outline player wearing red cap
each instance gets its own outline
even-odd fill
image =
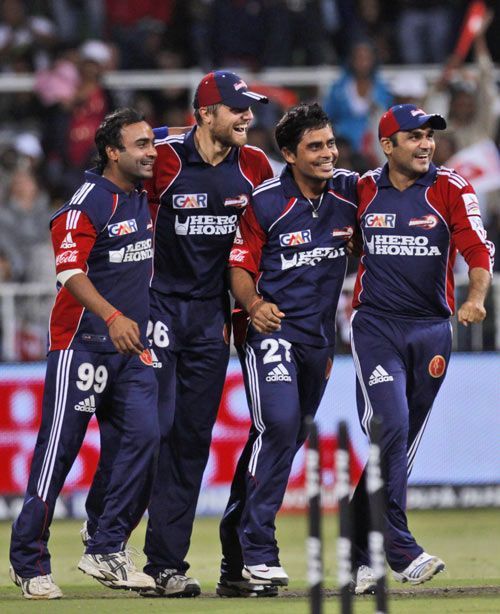
[[[208,459],[212,429],[221,397],[229,356],[230,320],[226,268],[239,217],[249,202],[252,190],[273,174],[264,152],[246,144],[248,128],[253,117],[250,107],[254,102],[267,102],[267,98],[250,90],[240,77],[231,72],[215,71],[202,78],[195,95],[194,106],[197,125],[187,134],[156,139],[158,156],[152,180],[146,183],[154,225],[154,271],[151,283],[151,309],[150,340],[159,387],[159,416],[162,439],[160,448],[158,472],[150,504],[145,550],[148,559],[145,571],[156,579],[156,596],[197,596],[201,589],[197,580],[185,575],[189,566],[186,560],[202,477]]]
[[[351,343],[357,375],[357,405],[362,428],[369,437],[371,420],[375,415],[383,420],[381,442],[387,504],[386,515],[385,546],[387,559],[396,580],[416,584],[425,582],[444,569],[444,563],[437,557],[426,553],[409,531],[406,514],[407,481],[436,396],[445,376],[451,349],[451,328],[449,320],[454,311],[453,266],[457,250],[461,252],[469,267],[470,280],[467,298],[458,311],[458,321],[465,325],[485,319],[484,302],[490,282],[490,249],[482,223],[477,198],[471,185],[451,169],[434,166],[431,162],[435,147],[433,131],[447,128],[443,117],[426,113],[414,105],[404,104],[393,107],[382,116],[379,125],[380,143],[388,161],[384,167],[368,173],[358,183],[358,220],[363,236],[363,250],[354,291]],[[355,519],[354,577],[355,593],[374,591],[376,579],[370,566],[367,544],[367,503],[364,473],[351,501],[352,513]]]

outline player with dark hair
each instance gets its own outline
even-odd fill
[[[231,72],[215,71],[204,76],[197,88],[194,103],[197,125],[185,135],[164,137],[164,130],[158,130],[156,144],[158,155],[152,179],[146,183],[154,221],[154,272],[151,283],[151,319],[150,336],[153,361],[159,384],[159,414],[161,437],[158,471],[150,504],[145,549],[148,561],[144,571],[156,580],[154,596],[197,596],[201,589],[197,580],[185,575],[189,566],[185,559],[189,546],[202,477],[208,458],[212,431],[221,397],[229,356],[230,320],[226,268],[239,217],[249,202],[251,191],[264,180],[272,177],[272,171],[264,152],[246,144],[248,128],[253,116],[250,107],[255,102],[267,102],[266,98],[250,90],[240,77]]]
[[[275,133],[277,143],[287,164],[281,176],[265,182],[253,192],[252,199],[240,222],[240,231],[230,255],[230,277],[232,294],[245,311],[240,313],[240,326],[235,326],[235,341],[243,371],[252,424],[249,437],[238,463],[229,500],[220,528],[223,556],[218,595],[239,596],[227,580],[235,582],[243,570],[243,577],[251,583],[268,586],[268,593],[288,583],[288,576],[281,565],[275,534],[275,518],[283,499],[294,456],[305,440],[304,419],[315,415],[326,386],[332,365],[335,340],[335,315],[347,265],[347,244],[354,232],[356,223],[356,173],[334,168],[338,155],[330,120],[318,104],[301,104],[288,111],[277,125]]]
[[[418,584],[425,582],[444,569],[444,561],[425,552],[409,531],[406,514],[407,481],[436,396],[445,377],[451,350],[451,327],[449,319],[454,310],[453,264],[458,249],[469,266],[469,286],[467,298],[458,311],[458,321],[466,326],[485,319],[484,302],[490,282],[490,249],[482,223],[477,198],[470,183],[452,169],[433,166],[434,131],[446,129],[444,117],[426,113],[411,103],[392,107],[379,121],[380,144],[387,158],[386,166],[363,175],[358,186],[358,221],[362,231],[364,245],[354,292],[351,344],[357,375],[357,406],[362,429],[369,436],[372,416],[382,418],[381,445],[387,503],[385,539],[386,557],[397,581]],[[356,593],[373,592],[377,581],[370,566],[367,544],[369,514],[364,472],[352,499],[351,510],[355,519],[354,582]]]
[[[52,579],[48,539],[56,500],[82,444],[89,420],[95,414],[102,429],[111,428],[118,436],[120,445],[102,446],[100,462],[112,468],[103,492],[102,508],[96,528],[78,565],[79,569],[112,588],[140,589],[155,585],[150,577],[136,569],[126,548],[126,541],[147,508],[156,466],[159,437],[157,410],[157,384],[147,343],[146,329],[149,316],[149,281],[152,269],[152,225],[146,194],[137,183],[152,176],[156,155],[153,130],[134,109],[122,109],[107,116],[95,134],[99,155],[98,169],[85,172],[85,181],[51,220],[52,243],[54,248],[58,290],[49,325],[49,347],[41,424],[35,449],[23,509],[13,525],[10,551],[11,577],[27,599],[54,599],[62,597],[62,592]]]

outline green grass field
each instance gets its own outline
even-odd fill
[[[10,523],[0,523],[0,613],[5,614],[31,612],[91,613],[95,614],[144,612],[195,613],[215,612],[245,614],[295,614],[307,612],[304,544],[306,532],[305,517],[284,515],[278,518],[278,538],[281,549],[281,560],[291,579],[289,588],[280,597],[272,599],[221,599],[214,596],[214,588],[217,581],[220,556],[217,519],[201,518],[196,520],[189,559],[192,574],[200,580],[204,592],[201,598],[184,600],[160,599],[144,599],[135,594],[107,589],[78,571],[76,566],[82,551],[79,535],[80,523],[75,521],[55,521],[52,528],[51,548],[54,578],[64,592],[64,600],[48,602],[30,602],[21,598],[19,590],[8,579],[8,550]],[[409,588],[390,580],[390,612],[400,614],[427,614],[491,612],[500,613],[500,527],[498,510],[414,512],[410,514],[410,524],[416,536],[429,552],[438,554],[447,563],[447,570],[429,583],[419,587]],[[325,587],[328,591],[323,611],[331,613],[340,611],[337,597],[332,593],[336,585],[335,542],[337,516],[326,515],[323,524],[324,539]],[[357,597],[354,613],[375,612],[373,597]],[[141,550],[144,528],[142,523],[132,537],[130,544]],[[145,558],[141,556],[136,562],[141,566]]]

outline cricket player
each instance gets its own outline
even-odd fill
[[[230,497],[220,528],[223,556],[217,594],[224,596],[242,596],[235,588],[242,569],[244,578],[251,584],[264,585],[269,591],[257,593],[248,592],[248,596],[267,595],[288,583],[288,576],[281,564],[275,534],[275,517],[281,505],[295,454],[305,440],[304,419],[315,415],[326,386],[332,365],[335,340],[335,316],[347,265],[347,244],[353,235],[356,224],[356,173],[334,168],[338,152],[329,118],[318,104],[302,104],[287,111],[276,127],[276,140],[287,164],[281,176],[265,182],[253,192],[251,204],[243,215],[230,257],[231,290],[236,300],[243,308],[239,332],[235,324],[235,340],[242,367],[252,422],[249,438],[237,466]]]
[[[379,121],[380,144],[388,161],[384,166],[363,176],[358,187],[358,219],[363,237],[363,250],[354,291],[351,343],[357,377],[357,407],[362,428],[369,437],[371,418],[376,416],[382,419],[381,445],[387,500],[385,542],[386,556],[396,581],[418,584],[428,580],[446,567],[442,560],[425,552],[409,530],[406,514],[407,481],[435,399],[445,377],[451,350],[451,316],[455,310],[453,270],[457,249],[469,266],[469,285],[467,298],[458,311],[458,321],[466,326],[485,319],[484,303],[491,277],[490,249],[482,222],[477,198],[471,184],[452,169],[434,166],[431,161],[435,148],[434,131],[446,129],[445,119],[439,115],[428,114],[411,103],[392,107]],[[368,520],[364,473],[351,502],[355,522],[354,581],[356,593],[371,592],[375,587],[376,579],[370,566],[367,548]]]
[[[41,424],[34,452],[23,509],[13,525],[10,551],[11,577],[27,599],[58,599],[63,594],[52,578],[48,540],[56,500],[82,444],[89,420],[94,413],[103,429],[110,425],[119,437],[119,444],[101,449],[101,461],[113,467],[103,493],[103,504],[96,528],[78,565],[79,570],[114,588],[139,589],[154,585],[152,578],[136,569],[126,548],[129,535],[141,518],[149,501],[157,459],[159,432],[157,413],[157,385],[146,335],[149,316],[149,281],[152,269],[153,226],[145,193],[136,183],[152,176],[156,155],[153,130],[134,109],[122,109],[107,116],[94,136],[99,157],[97,168],[85,173],[85,181],[51,220],[51,231],[55,257],[58,291],[50,318],[49,345]]]
[[[250,105],[268,102],[265,97],[251,91],[240,77],[231,72],[215,71],[203,77],[197,88],[194,101],[196,126],[186,134],[156,139],[158,155],[152,179],[145,184],[153,213],[154,233],[154,272],[151,282],[151,321],[149,333],[153,362],[159,382],[159,413],[161,440],[158,470],[150,504],[145,549],[148,561],[144,571],[155,579],[154,595],[194,597],[200,593],[199,581],[185,575],[189,566],[186,560],[202,477],[208,458],[212,431],[221,397],[229,356],[230,319],[226,266],[239,218],[247,206],[253,189],[273,174],[270,165],[262,150],[246,145],[248,129],[253,116]]]

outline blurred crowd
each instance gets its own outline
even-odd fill
[[[271,103],[257,116],[249,140],[268,152],[278,173],[282,162],[273,140],[273,126],[286,108],[304,98],[320,100],[332,119],[340,153],[337,166],[364,172],[383,163],[376,133],[378,118],[390,105],[399,102],[415,102],[431,112],[440,112],[448,119],[449,129],[439,138],[434,162],[453,167],[475,181],[489,235],[498,247],[500,232],[500,105],[498,84],[495,80],[495,62],[500,62],[500,11],[490,11],[467,56],[461,59],[452,53],[470,0],[140,0],[0,0],[0,74],[35,74],[34,90],[3,92],[0,101],[0,281],[53,281],[53,268],[46,224],[52,211],[59,207],[81,181],[83,169],[92,165],[94,132],[108,110],[127,103],[140,109],[152,125],[181,126],[192,122],[188,87],[133,91],[106,89],[102,77],[110,70],[180,70],[195,67],[205,71],[218,66],[254,72],[257,83],[259,69],[280,66],[334,66],[343,70],[321,101],[322,93],[266,86]],[[389,80],[381,77],[380,66],[401,65],[402,72]],[[425,63],[441,66],[440,77],[431,81],[425,71]]]

